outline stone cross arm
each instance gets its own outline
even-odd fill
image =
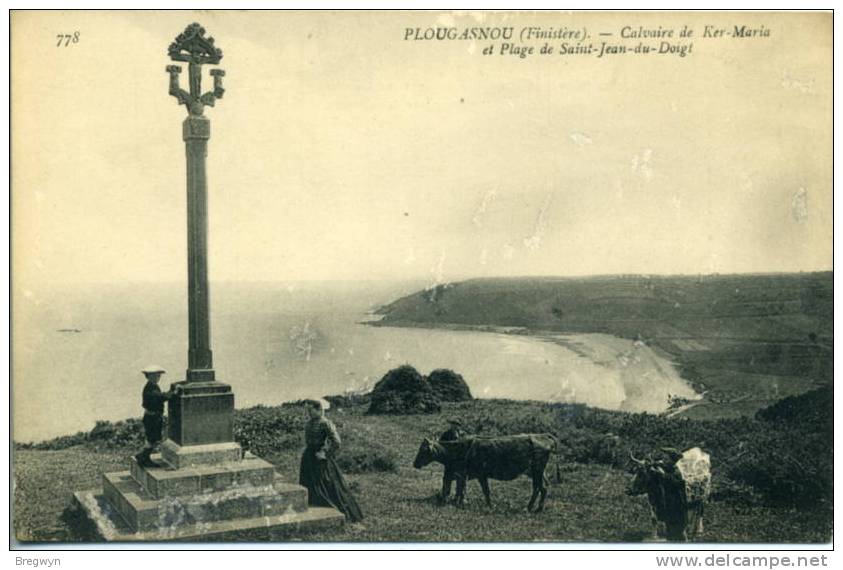
[[[189,105],[190,100],[190,94],[179,87],[179,75],[182,67],[174,65],[167,65],[166,70],[170,75],[170,81],[169,94],[177,98],[179,104]]]
[[[186,106],[191,115],[198,116],[203,114],[205,106],[214,106],[217,99],[222,98],[224,93],[222,82],[225,72],[220,69],[212,69],[210,73],[214,80],[214,90],[202,94],[201,89],[201,68],[203,64],[218,64],[223,55],[220,49],[215,47],[213,38],[204,38],[205,29],[195,23],[187,27],[170,46],[168,53],[171,59],[175,61],[185,61],[189,63],[189,91],[182,90],[179,85],[179,76],[182,67],[175,65],[165,67],[170,76],[169,94],[177,98],[178,102]]]

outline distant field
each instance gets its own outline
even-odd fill
[[[670,357],[679,367],[683,377],[707,395],[702,403],[684,413],[690,417],[709,418],[749,415],[779,399],[833,382],[833,272],[817,273],[768,275],[721,275],[689,277],[612,276],[608,277],[479,279],[439,286],[404,297],[382,308],[383,320],[377,324],[389,326],[487,326],[520,327],[533,334],[545,331],[578,333],[595,332],[642,340]]]

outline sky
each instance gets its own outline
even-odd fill
[[[211,121],[208,163],[210,281],[421,279],[440,282],[483,276],[780,272],[832,269],[832,20],[824,14],[542,14],[173,12],[18,12],[12,17],[12,225],[14,285],[25,288],[44,283],[186,281],[185,157],[180,125],[187,112],[168,93],[167,46],[191,22],[200,21],[223,51],[225,97],[205,113]],[[679,28],[688,23],[701,35],[703,25],[767,27],[771,36],[751,39],[696,39],[688,57],[655,55],[603,57],[482,55],[490,41],[404,41],[407,28],[500,26],[586,29],[593,35],[630,26]],[[57,48],[55,34],[79,31],[79,42]],[[212,82],[204,70],[204,90]]]

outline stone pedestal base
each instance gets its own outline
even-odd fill
[[[128,471],[103,474],[102,492],[92,491],[75,493],[75,500],[93,523],[100,538],[107,541],[164,540],[202,540],[210,538],[225,540],[269,540],[305,530],[330,528],[343,524],[344,516],[334,509],[309,507],[305,487],[283,482],[269,463],[249,453],[242,454],[239,446],[234,444],[182,447],[168,440],[163,447],[163,455],[153,455],[153,459],[164,466],[157,468],[142,468],[131,458]],[[181,463],[177,469],[167,459],[174,458]]]
[[[240,461],[244,456],[240,445],[234,442],[186,446],[181,446],[168,438],[161,446],[161,456],[171,466],[177,469],[205,465],[213,465]]]
[[[168,400],[169,430],[169,439],[181,446],[190,446],[229,442],[234,442],[233,418],[234,414],[234,394],[228,384],[213,381],[211,382],[183,382],[178,384],[182,387],[181,393]]]

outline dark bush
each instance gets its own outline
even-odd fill
[[[389,371],[375,386],[371,394],[371,400],[368,413],[373,414],[393,414],[397,415],[440,412],[441,407],[439,401],[429,383],[416,369],[408,365],[404,365]]]
[[[341,433],[342,445],[340,450],[336,457],[337,464],[346,473],[396,472],[398,459],[396,452],[379,443],[373,437],[361,437],[356,434],[351,434],[343,427],[338,427]]]
[[[347,394],[327,396],[323,398],[330,403],[332,409],[351,408],[358,406],[369,405],[371,398],[371,393],[364,394]]]
[[[449,369],[436,369],[429,374],[428,381],[434,392],[440,401],[445,401],[454,402],[472,400],[472,395],[467,384],[461,375]]]
[[[832,485],[831,416],[821,410],[828,405],[822,400],[822,391],[780,401],[757,415],[765,420],[743,418],[712,420],[691,420],[646,414],[626,414],[564,404],[557,407],[558,436],[566,457],[576,462],[608,464],[619,468],[626,465],[630,451],[640,458],[656,452],[663,447],[672,447],[682,450],[698,446],[711,455],[714,493],[714,500],[729,498],[749,503],[761,499],[769,503],[793,506],[809,507],[832,500]]]
[[[375,385],[372,392],[373,395],[385,392],[431,392],[430,386],[424,377],[413,367],[409,365],[403,365],[387,372]]]
[[[116,431],[115,425],[108,421],[97,420],[94,427],[89,434],[89,440],[103,440],[110,439]]]
[[[87,442],[88,432],[77,432],[76,434],[57,437],[53,439],[35,443],[15,443],[15,449],[50,450],[58,450],[67,449],[78,445],[82,445]]]
[[[115,422],[97,421],[94,428],[87,435],[86,445],[98,449],[121,450],[130,450],[137,449],[143,446],[145,442],[145,438],[142,420],[136,418]],[[167,433],[167,422],[165,417],[163,432],[165,438]]]
[[[625,449],[621,444],[619,437],[612,434],[600,434],[585,430],[574,430],[566,431],[565,437],[560,440],[561,456],[566,461],[573,461],[579,463],[593,463],[610,465],[616,467],[621,467],[625,465],[629,457],[624,453]]]
[[[833,385],[826,385],[814,390],[795,396],[785,398],[764,409],[760,410],[757,414],[758,419],[769,421],[783,420],[791,422],[808,423],[830,429],[833,419]]]
[[[26,444],[15,444],[18,449],[59,450],[81,445],[100,450],[129,450],[138,448],[144,444],[144,432],[141,419],[133,418],[126,420],[115,422],[100,420],[96,421],[94,428],[88,432],[79,432],[72,435],[62,436],[42,442]],[[166,435],[166,418],[164,431]]]
[[[770,503],[808,507],[833,499],[833,458],[826,435],[798,430],[779,429],[781,431],[770,431],[756,435],[752,444],[728,463],[726,473],[730,479],[753,487]]]
[[[484,415],[478,418],[469,418],[464,423],[469,432],[477,435],[486,436],[511,435],[529,433],[549,433],[556,434],[559,426],[554,421],[553,415],[514,413],[500,413],[493,415]]]
[[[728,501],[734,504],[744,506],[750,506],[757,505],[763,502],[763,496],[753,487],[744,483],[735,481],[728,477],[718,476],[712,477],[712,485],[710,498],[714,501]]]
[[[235,439],[243,448],[259,456],[266,456],[275,454],[282,451],[295,449],[303,447],[303,433],[306,420],[302,407],[294,405],[285,405],[277,407],[271,407],[259,406],[235,413],[234,431]]]

